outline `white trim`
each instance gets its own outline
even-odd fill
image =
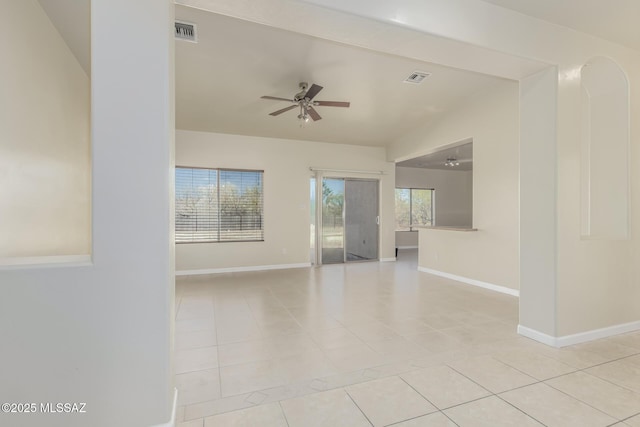
[[[287,264],[267,265],[255,266],[237,267],[204,269],[192,270],[186,270],[176,271],[176,276],[200,275],[207,274],[229,273],[238,272],[259,271],[283,269],[304,268],[311,267],[311,263]]]
[[[396,257],[391,257],[389,258],[382,258],[378,261],[383,262],[395,262],[397,260]]]
[[[517,328],[517,333],[521,335],[534,340],[553,347],[558,347],[557,342],[557,338],[540,332],[523,326],[519,324]]]
[[[609,337],[617,335],[640,330],[640,320],[634,322],[626,323],[570,335],[559,337],[554,337],[526,327],[518,324],[518,334],[557,348],[565,347]]]
[[[177,407],[178,396],[178,392],[177,388],[174,388],[174,394],[172,407],[172,411],[170,420],[167,423],[159,424],[152,427],[175,427],[176,425]]]
[[[640,330],[640,321],[636,321],[634,322],[626,323],[579,333],[565,336],[557,338],[557,347],[563,347],[595,340],[626,333]]]
[[[52,256],[30,257],[8,257],[0,258],[0,270],[10,269],[39,268],[88,266],[92,265],[92,260],[91,255],[67,255],[65,256]]]
[[[489,283],[452,274],[431,269],[424,267],[418,267],[419,271],[443,277],[460,282],[479,287],[502,293],[517,297],[519,297],[519,290],[514,289]]]
[[[416,249],[420,248],[416,245],[417,246],[399,246],[396,248],[400,250],[411,249]]]
[[[310,167],[309,170],[313,172],[319,172],[342,173],[364,174],[379,175],[385,175],[387,172],[380,170],[376,171],[356,170],[329,169],[323,168]]]

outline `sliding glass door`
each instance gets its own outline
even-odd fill
[[[345,180],[345,247],[346,261],[353,261],[374,260],[378,259],[378,181],[362,180]]]
[[[321,263],[341,263],[351,261],[378,260],[378,192],[379,182],[375,180],[366,180],[342,178],[322,178],[321,236]]]
[[[344,179],[323,178],[322,183],[322,263],[340,263],[344,262],[344,206],[345,184]]]

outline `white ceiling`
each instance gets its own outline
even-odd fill
[[[262,136],[381,146],[388,144],[410,129],[433,120],[474,93],[491,88],[499,79],[322,40],[299,34],[177,5],[176,18],[198,23],[200,43],[176,42],[176,124],[178,128]],[[640,27],[634,22],[640,14],[640,0],[483,0],[491,3],[640,49]],[[85,70],[90,74],[90,0],[38,0]],[[260,100],[261,94],[288,98],[297,92],[300,80],[319,84],[325,88],[315,99],[324,100],[351,101],[351,109],[317,107],[323,120],[300,127],[294,110],[273,118],[267,114],[288,105],[284,102]],[[419,86],[402,83],[403,79],[416,69],[431,72],[432,76]]]
[[[484,1],[540,19],[596,36],[640,51],[640,26],[638,22],[640,15],[640,0],[482,0]]]
[[[473,145],[471,141],[463,144],[451,147],[432,153],[411,159],[396,163],[397,167],[405,167],[431,169],[453,170],[464,171],[471,171],[473,168]],[[461,164],[458,166],[446,166],[445,163],[449,158],[455,159]]]
[[[476,92],[487,90],[503,80],[497,78],[458,70],[336,43],[182,6],[176,6],[176,19],[197,23],[198,43],[176,42],[176,127],[181,129],[364,145],[384,146],[409,130],[432,120]],[[290,103],[259,99],[263,95],[291,98],[299,91],[297,84],[303,80],[324,87],[315,100],[351,101],[351,108],[315,107],[323,119],[301,127],[295,109],[274,117],[268,113],[287,107]],[[431,76],[419,85],[403,83],[404,79],[415,70],[431,72]]]

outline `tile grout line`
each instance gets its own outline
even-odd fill
[[[290,427],[287,416],[286,417],[286,412],[285,412],[283,407],[282,406],[282,401],[278,401],[278,404],[280,408],[284,418],[287,425],[287,427]]]
[[[222,398],[222,382],[221,375],[220,356],[220,352],[218,340],[218,325],[216,313],[216,308],[215,299],[212,295],[212,300],[213,310],[212,308],[213,316],[214,328],[216,336],[216,347],[217,365],[218,378],[219,382],[218,384],[218,388],[220,399]],[[203,426],[204,424],[204,416],[203,418]]]
[[[539,423],[543,426],[548,427],[547,424],[546,424],[539,420],[535,417],[530,414],[527,413],[522,409],[513,404],[505,399],[501,396],[496,394],[494,396],[511,406],[528,417]]]
[[[343,387],[342,389],[349,398],[362,414],[365,418],[370,424],[373,427],[374,425],[369,418],[356,402],[346,389],[346,388]]]
[[[474,401],[481,400],[490,397],[494,396],[508,404],[526,416],[540,423],[541,425],[545,426],[547,425],[543,423],[530,414],[529,414],[522,409],[512,404],[501,397],[497,394],[470,378],[466,375],[452,367],[448,365],[447,366],[451,369],[469,380],[476,384],[490,393],[490,396],[486,396],[478,399],[472,400]],[[538,381],[538,382],[531,384],[526,385],[521,387],[525,387],[540,383],[543,381]],[[467,402],[456,406],[460,406],[471,402]],[[512,390],[508,390],[501,393],[505,393]],[[528,377],[533,378],[529,374]]]

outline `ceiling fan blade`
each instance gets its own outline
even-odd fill
[[[299,105],[292,105],[290,106],[276,111],[269,114],[269,115],[274,116],[280,115],[281,114],[292,109],[296,108]]]
[[[312,85],[306,93],[304,98],[308,98],[310,100],[314,98],[323,88],[324,87],[314,84],[312,84]]]
[[[315,101],[313,105],[322,106],[345,107],[350,107],[350,102],[329,101]]]
[[[262,96],[261,99],[277,100],[284,101],[293,102],[293,100],[284,98],[269,96]]]
[[[309,116],[315,121],[322,119],[322,118],[313,107],[308,107],[307,111],[308,111]]]

